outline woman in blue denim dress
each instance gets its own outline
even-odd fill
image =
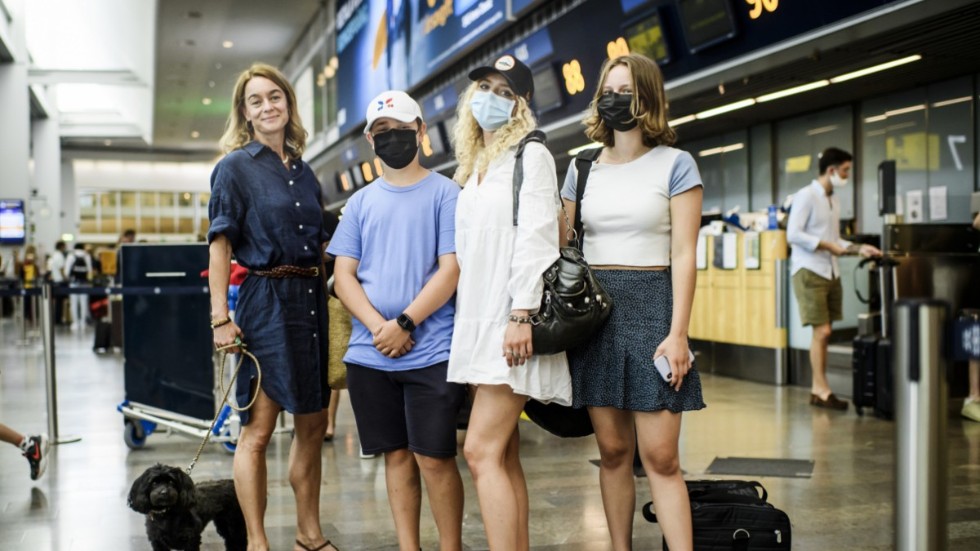
[[[215,346],[228,346],[239,336],[261,365],[261,386],[254,363],[245,360],[238,377],[236,392],[239,405],[255,402],[242,416],[242,428],[234,459],[234,484],[246,521],[250,549],[269,549],[264,523],[267,495],[266,451],[279,414],[284,409],[294,415],[295,435],[290,451],[289,478],[296,498],[297,516],[296,550],[336,549],[323,536],[319,522],[321,451],[330,394],[325,366],[327,351],[327,309],[320,276],[323,246],[327,239],[322,227],[320,186],[310,166],[301,160],[306,136],[297,114],[295,93],[285,77],[272,66],[257,64],[241,74],[234,89],[232,110],[222,144],[227,155],[216,165],[211,178],[212,193],[209,206],[210,283]],[[227,293],[231,254],[250,272],[240,289],[235,321],[228,319]]]

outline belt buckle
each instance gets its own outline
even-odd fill
[[[320,273],[320,270],[318,266],[315,266],[312,268],[313,272],[313,277],[319,277]]]

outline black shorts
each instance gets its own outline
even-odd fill
[[[391,372],[347,363],[348,389],[363,453],[375,454],[407,448],[412,452],[431,457],[454,457],[457,453],[456,427],[457,415],[465,396],[465,386],[447,381],[447,361],[424,368]]]

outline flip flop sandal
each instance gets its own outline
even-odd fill
[[[316,547],[309,547],[305,545],[298,540],[296,540],[296,544],[302,548],[306,551],[321,551],[327,547],[332,545],[330,540],[327,540],[322,544]],[[339,549],[335,546],[333,547],[339,551]]]

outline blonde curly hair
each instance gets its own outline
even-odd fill
[[[483,132],[472,113],[470,102],[474,93],[478,90],[479,82],[473,82],[461,95],[457,105],[457,118],[452,139],[452,144],[458,164],[453,179],[462,187],[474,173],[482,173],[486,171],[490,163],[509,148],[515,146],[529,133],[538,126],[527,99],[521,96],[515,96],[516,112],[507,123],[495,132],[494,139],[488,148],[484,142]]]
[[[253,129],[244,116],[246,86],[252,78],[261,77],[268,79],[278,86],[286,95],[289,120],[285,129],[284,153],[294,160],[301,158],[306,146],[307,133],[302,124],[298,110],[295,91],[284,75],[275,67],[262,63],[256,63],[240,74],[235,85],[232,97],[232,108],[227,121],[225,131],[219,142],[222,150],[226,154],[242,147],[255,139]]]

